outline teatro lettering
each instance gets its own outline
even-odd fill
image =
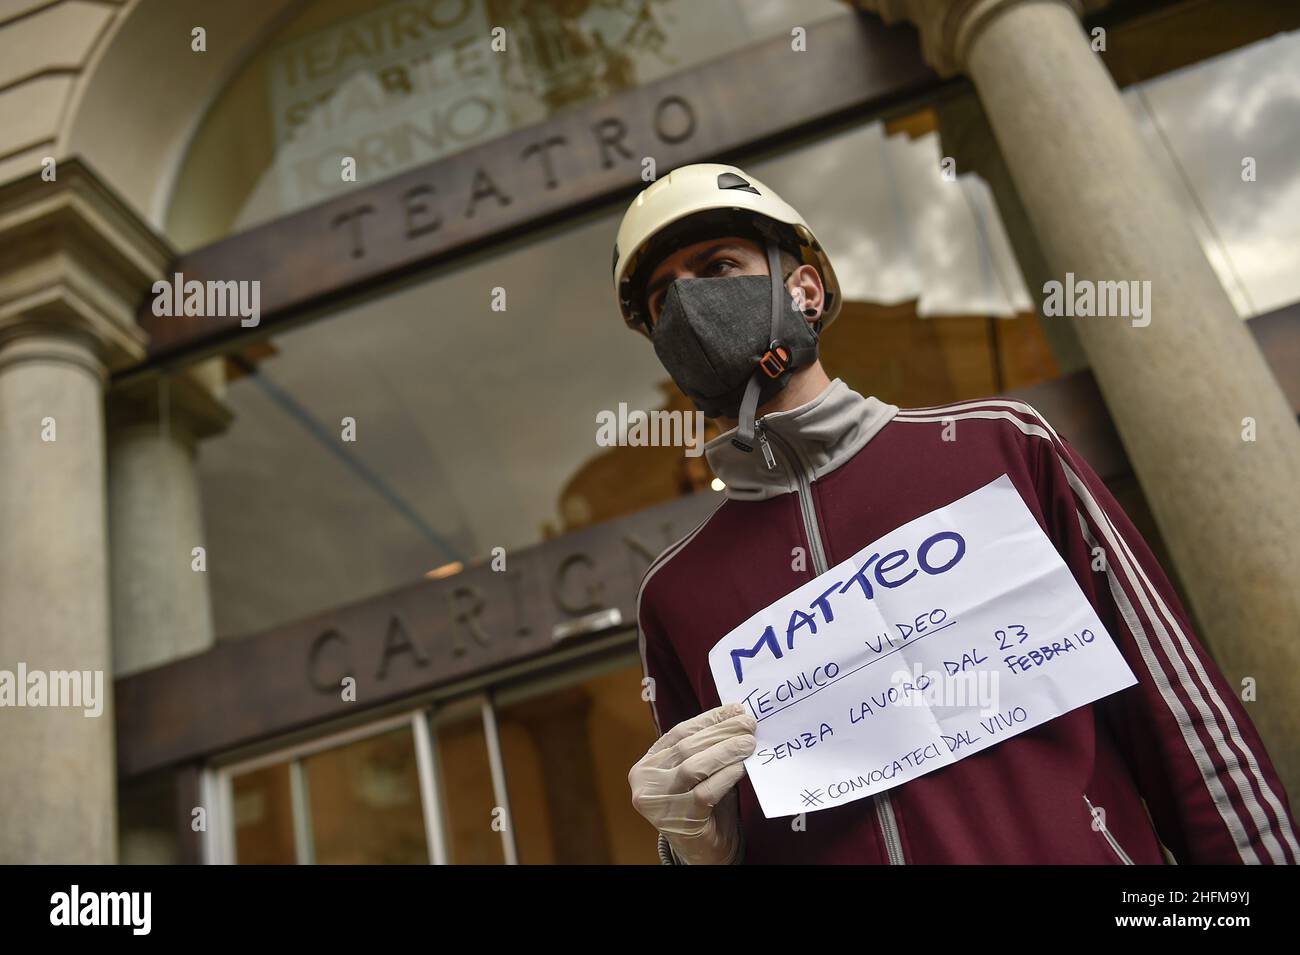
[[[657,100],[646,119],[629,122],[618,116],[601,117],[580,132],[565,133],[563,127],[549,126],[543,135],[525,140],[522,148],[502,156],[502,150],[492,149],[493,163],[484,161],[471,166],[454,162],[447,165],[459,181],[455,183],[424,182],[407,187],[400,195],[400,208],[388,211],[401,215],[403,239],[410,241],[432,235],[454,220],[472,220],[506,212],[522,192],[535,204],[537,195],[555,191],[626,163],[639,164],[659,147],[682,144],[697,132],[697,114],[686,98],[674,92]],[[329,226],[345,238],[350,258],[366,257],[370,217],[383,212],[367,201],[333,215]],[[595,158],[595,168],[585,167]]]
[[[931,575],[946,573],[961,560],[967,550],[964,538],[954,531],[942,531],[929,536],[917,547],[914,555],[907,550],[895,550],[883,556],[878,553],[872,554],[851,577],[844,581],[837,581],[809,604],[807,611],[798,608],[792,609],[785,631],[785,650],[794,651],[797,632],[806,628],[810,636],[818,633],[818,619],[824,625],[835,621],[835,609],[830,598],[846,594],[856,586],[859,598],[873,600],[876,586],[888,589],[901,587],[921,572]],[[768,625],[753,647],[732,649],[730,653],[738,685],[744,683],[742,660],[754,658],[765,651],[780,660],[784,652],[774,626]]]

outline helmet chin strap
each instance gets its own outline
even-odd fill
[[[761,387],[766,374],[761,363],[755,369],[748,382],[740,405],[737,433],[732,440],[733,445],[745,452],[753,452],[756,427],[755,419]],[[780,328],[781,310],[783,301],[778,243],[770,239],[765,243],[772,289],[769,343],[769,349],[775,345]],[[794,355],[789,355],[788,346],[789,363],[793,364]]]

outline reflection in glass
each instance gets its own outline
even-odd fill
[[[646,702],[642,698],[640,665],[632,665],[563,689],[498,708],[498,722],[520,862],[526,864],[656,864],[655,833],[632,807],[627,782],[628,771],[655,740]]]
[[[241,864],[294,864],[296,860],[292,806],[288,762],[241,774],[232,779],[233,810],[235,833],[235,860]]]
[[[412,729],[407,725],[399,729],[310,756],[303,760],[317,864],[425,864],[429,862]]]
[[[494,828],[494,819],[503,819],[503,813],[493,813],[498,808],[494,794],[486,740],[481,717],[477,713],[471,718],[436,726],[443,817],[449,850],[449,862],[456,864],[503,864],[505,860],[500,823]]]

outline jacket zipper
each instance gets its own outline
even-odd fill
[[[772,437],[787,459],[798,482],[797,498],[799,502],[807,539],[811,548],[815,577],[829,569],[811,494],[811,480],[790,444],[773,432]],[[890,796],[887,791],[872,796],[890,865],[906,864],[898,828]],[[776,469],[776,460],[760,417],[755,423],[758,440],[768,469]]]
[[[1111,848],[1123,864],[1128,865],[1134,865],[1132,860],[1119,844],[1108,828],[1103,825],[1101,831]],[[1090,822],[1097,817],[1093,816],[1094,808],[1086,793],[1082,793],[1083,799],[1088,808]]]

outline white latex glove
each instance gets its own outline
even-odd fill
[[[714,708],[676,725],[655,742],[645,756],[633,766],[628,776],[634,806],[667,840],[677,856],[686,864],[731,864],[735,859],[741,846],[736,785],[745,772],[743,760],[754,753],[756,721],[741,705],[733,703]]]

